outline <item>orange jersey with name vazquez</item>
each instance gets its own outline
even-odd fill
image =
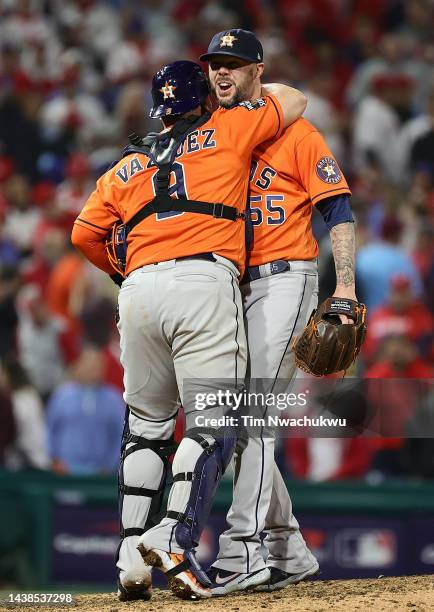
[[[278,259],[287,260],[312,260],[318,255],[318,246],[312,232],[311,219],[313,206],[325,198],[347,194],[351,195],[346,181],[337,163],[321,135],[312,124],[301,118],[285,129],[281,136],[270,142],[262,144],[255,150],[251,169],[250,198],[254,236],[252,248],[248,255],[248,266],[261,265]]]
[[[170,196],[220,203],[237,207],[240,212],[245,210],[248,194],[248,181],[252,152],[257,145],[280,134],[283,126],[282,110],[277,100],[272,95],[248,105],[241,104],[231,109],[217,109],[207,122],[188,135],[178,150],[176,159],[172,166]],[[144,265],[206,252],[214,252],[233,261],[242,273],[245,263],[245,226],[241,219],[234,222],[201,214],[171,212],[151,215],[133,228],[128,237],[128,245],[126,273]],[[98,180],[96,189],[91,195],[75,223],[73,235],[74,243],[80,247],[80,227],[99,233],[103,239],[116,221],[128,222],[140,208],[155,197],[154,183],[158,169],[145,154],[132,154],[122,159]]]

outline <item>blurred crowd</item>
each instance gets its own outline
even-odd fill
[[[162,64],[178,59],[197,59],[217,31],[237,27],[255,30],[265,47],[266,80],[290,83],[306,92],[309,102],[305,115],[324,135],[350,183],[357,236],[357,294],[368,305],[368,333],[356,374],[365,378],[432,379],[434,368],[434,0],[73,0],[0,0],[0,361],[0,464],[10,469],[30,468],[80,474],[115,472],[123,420],[122,370],[118,360],[118,338],[114,318],[117,287],[72,249],[69,238],[72,224],[101,174],[117,158],[131,131],[143,134],[158,127],[146,114],[150,106],[150,78]],[[402,438],[393,438],[368,447],[356,439],[290,442],[284,450],[282,463],[291,476],[323,480],[365,476],[374,473],[434,477],[434,470],[418,469],[416,460],[400,461],[408,449]],[[319,215],[314,215],[314,229],[320,244],[320,300],[334,293],[335,276],[328,233]]]

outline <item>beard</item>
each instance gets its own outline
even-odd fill
[[[214,89],[214,93],[220,106],[224,108],[229,108],[243,101],[250,99],[250,89],[245,86],[236,86],[234,93],[230,98],[220,98]]]
[[[234,91],[232,95],[223,97],[218,94],[215,84],[211,84],[211,89],[217,100],[219,105],[224,108],[229,108],[241,102],[251,99],[253,94],[254,87],[254,83],[253,78],[254,71],[253,69],[251,77],[246,77],[243,83],[234,86]]]

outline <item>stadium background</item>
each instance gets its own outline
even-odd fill
[[[249,0],[241,1],[171,0],[99,1],[87,0],[0,0],[0,480],[0,586],[33,587],[68,585],[114,588],[113,556],[117,542],[115,473],[123,413],[117,332],[112,319],[117,289],[70,248],[70,227],[98,177],[118,155],[132,130],[142,134],[158,125],[146,117],[150,104],[150,77],[164,62],[199,56],[215,32],[236,26],[255,30],[265,49],[266,80],[288,82],[302,89],[310,100],[305,116],[323,133],[346,175],[353,192],[352,204],[357,224],[357,294],[369,307],[369,335],[355,374],[364,378],[426,380],[428,390],[423,405],[405,392],[388,398],[390,408],[405,413],[399,438],[289,439],[281,442],[278,455],[307,538],[322,564],[323,578],[431,573],[434,569],[434,445],[426,425],[434,419],[433,373],[434,235],[434,9],[433,0]],[[320,246],[321,299],[333,293],[334,273],[327,231],[316,214],[313,221]],[[230,497],[230,481],[224,482],[209,526],[201,544],[202,559],[211,557]]]

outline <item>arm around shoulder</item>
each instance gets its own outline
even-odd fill
[[[283,121],[284,127],[288,127],[292,123],[301,117],[307,106],[307,98],[301,91],[289,86],[277,83],[275,83],[262,85],[261,95],[273,95],[279,103],[282,109]]]

